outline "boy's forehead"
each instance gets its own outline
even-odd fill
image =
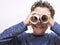
[[[48,8],[44,7],[37,7],[33,10],[39,13],[38,14],[44,15],[42,14],[50,15],[51,13]]]

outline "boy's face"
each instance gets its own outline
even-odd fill
[[[34,24],[31,25],[33,29],[33,33],[36,35],[40,35],[44,34],[48,27],[48,23],[42,23],[40,20],[37,24],[33,25]],[[37,7],[34,9],[35,10],[33,11],[38,13],[34,13],[39,16],[46,15],[49,17],[50,15],[51,17],[49,9],[45,7]]]

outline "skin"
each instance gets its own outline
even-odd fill
[[[35,10],[31,12],[27,17],[24,22],[25,25],[27,26],[31,26],[33,30],[33,34],[38,35],[43,35],[47,29],[48,27],[52,27],[54,25],[54,21],[51,17],[51,14],[48,8],[44,7],[37,7],[34,9]],[[31,24],[29,20],[30,16],[35,15],[35,14],[39,16],[46,15],[47,15],[49,19],[48,23],[43,23],[40,21],[36,24],[35,25]]]

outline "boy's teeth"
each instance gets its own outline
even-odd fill
[[[43,27],[44,26],[39,26],[37,27],[42,29]]]

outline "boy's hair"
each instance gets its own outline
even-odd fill
[[[51,4],[46,1],[42,2],[43,1],[38,1],[34,3],[31,8],[31,12],[34,11],[35,8],[38,7],[44,7],[48,8],[51,13],[51,14],[52,19],[55,13],[55,9],[54,11],[53,7],[50,5]]]

